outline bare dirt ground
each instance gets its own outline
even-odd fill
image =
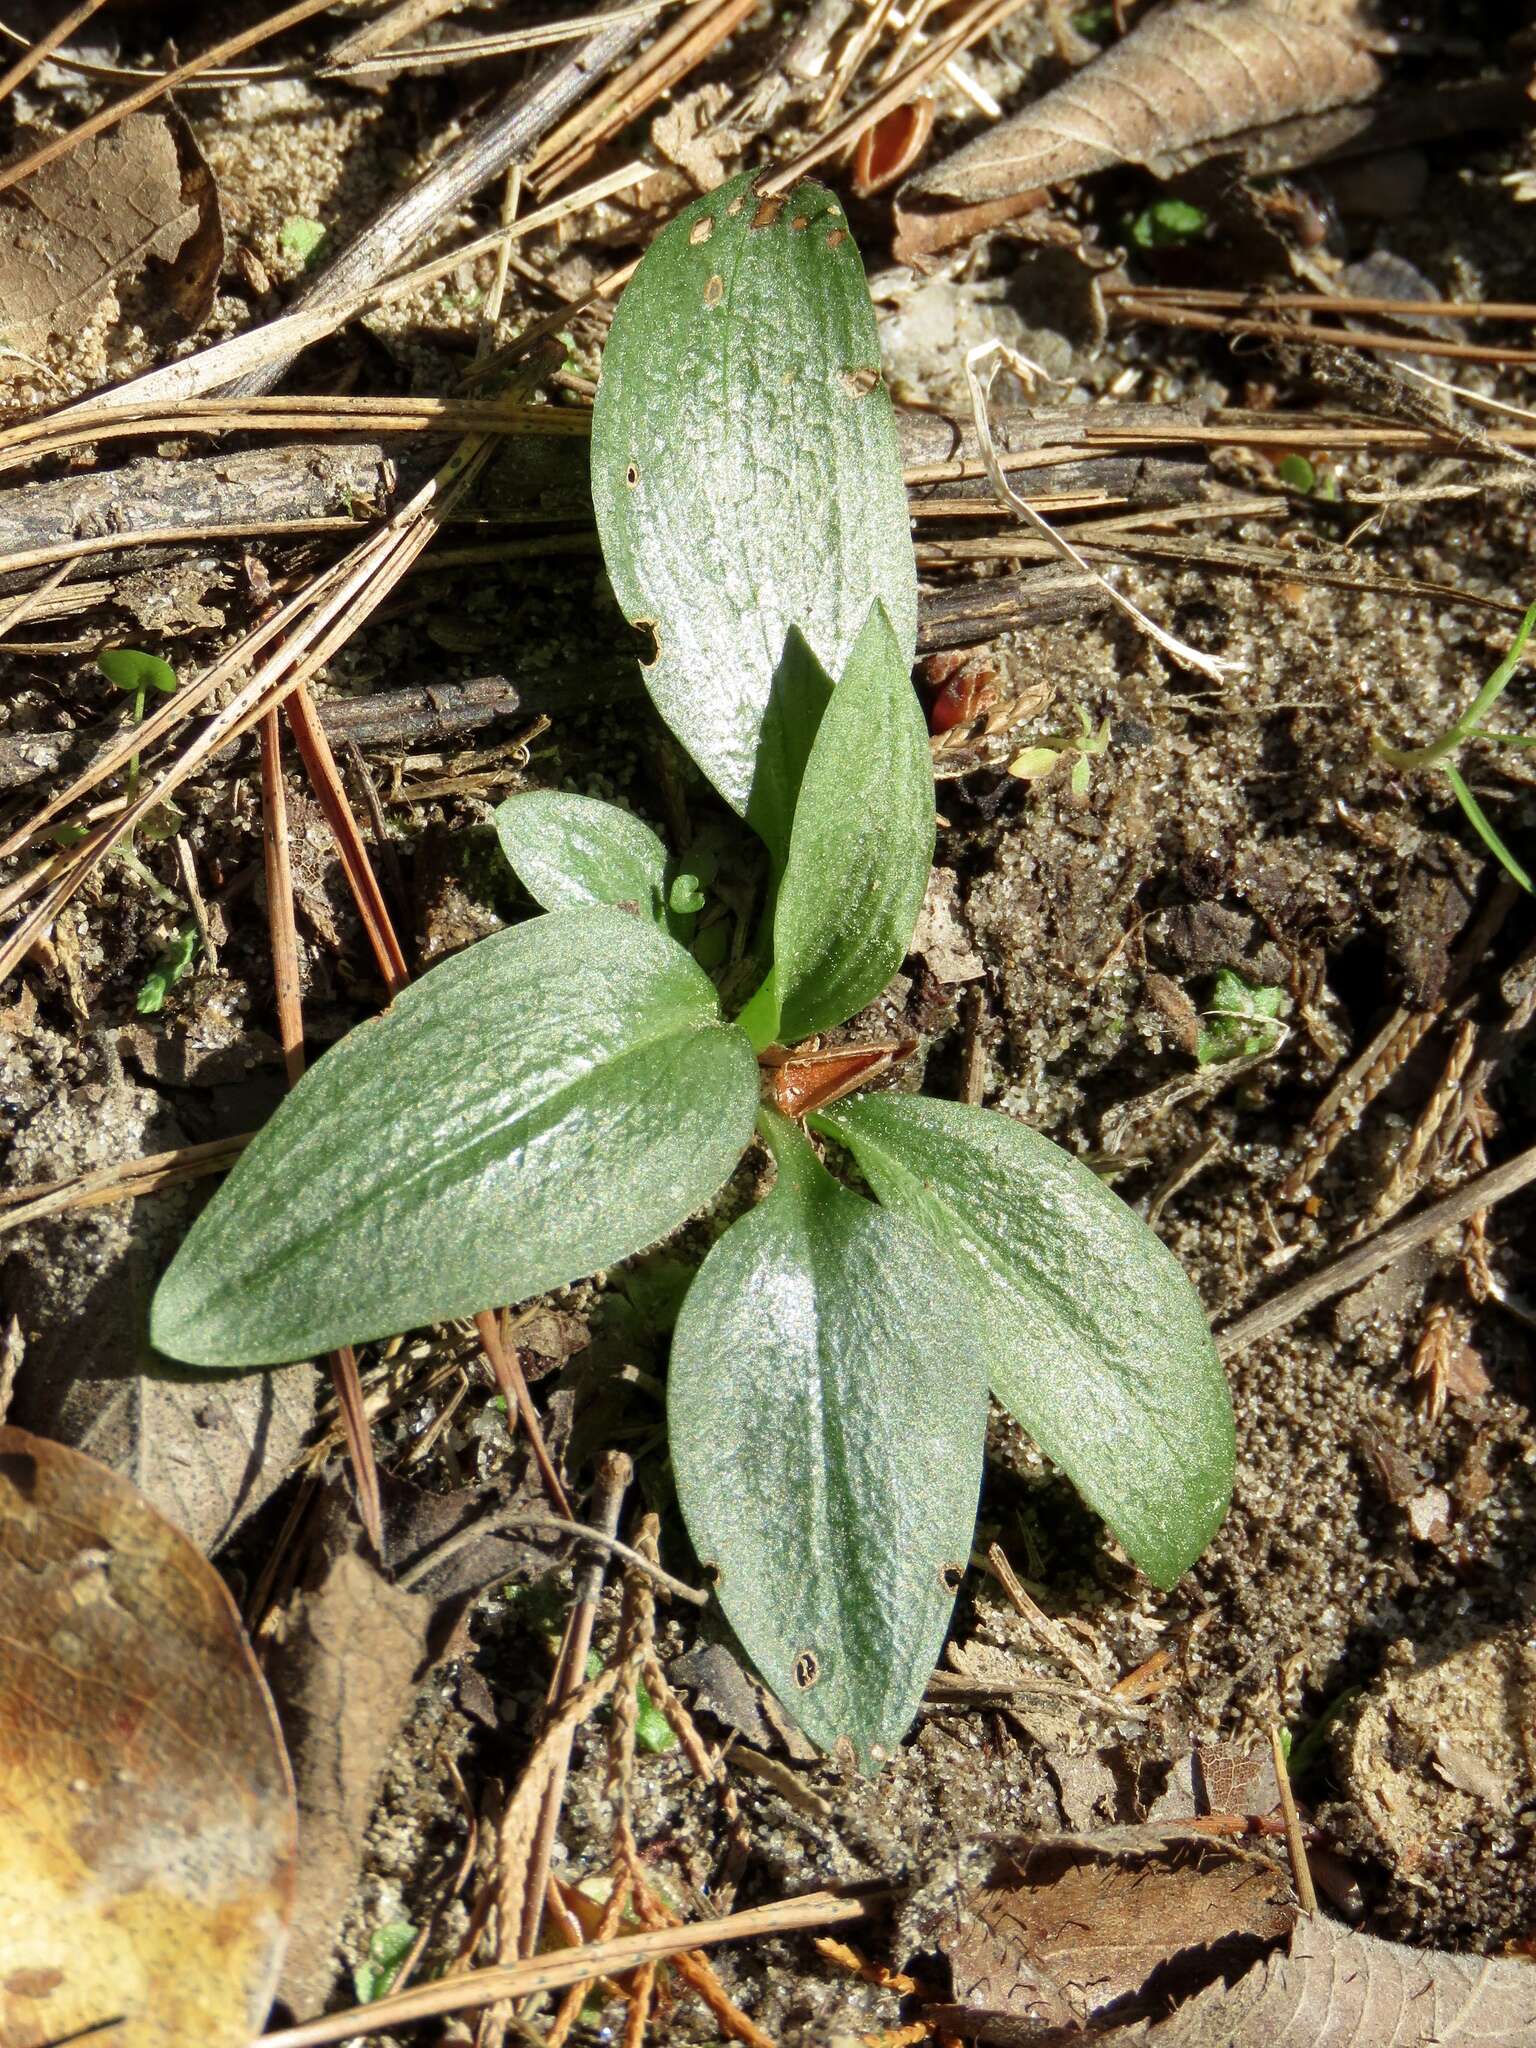
[[[939,752],[945,934],[926,921],[878,1020],[913,1030],[921,1051],[895,1084],[955,1096],[979,1072],[986,1102],[1019,1115],[1106,1172],[1186,1264],[1218,1328],[1530,1140],[1531,1046],[1521,1025],[1536,924],[1439,777],[1387,767],[1370,749],[1377,731],[1400,745],[1442,730],[1506,649],[1535,596],[1529,456],[1475,437],[1506,420],[1400,375],[1382,358],[1113,320],[1096,339],[1060,284],[1054,250],[984,235],[926,279],[892,266],[889,195],[853,206],[899,402],[964,418],[964,347],[992,332],[1046,357],[1054,405],[1259,408],[1293,428],[1344,404],[1395,425],[1456,422],[1465,454],[1328,453],[1310,494],[1276,474],[1282,450],[1252,434],[1178,459],[1201,465],[1185,496],[1212,518],[1173,528],[1176,548],[1124,558],[1119,585],[1176,634],[1235,665],[1222,684],[1181,669],[1105,608],[1021,624],[965,649],[984,669],[994,705],[1021,707],[1005,730]],[[1337,1909],[1372,1932],[1428,1947],[1529,1954],[1536,1922],[1536,1428],[1528,1196],[1429,1238],[1383,1271],[1227,1356],[1237,1413],[1237,1494],[1225,1526],[1171,1593],[1155,1594],[1115,1551],[1065,1481],[997,1417],[978,1537],[946,1667],[902,1752],[875,1779],[809,1757],[732,1657],[724,1629],[675,1604],[661,1606],[657,1649],[712,1743],[734,1737],[769,1763],[728,1769],[748,1849],[674,1740],[635,1767],[633,1827],[655,1888],[680,1915],[703,1916],[815,1887],[869,1879],[901,1895],[857,1940],[863,1955],[898,1968],[933,1950],[909,1893],[931,1898],[981,1839],[1035,1829],[1085,1831],[1153,1813],[1194,1744],[1263,1745],[1328,1721],[1297,1782]],[[712,802],[635,694],[621,627],[580,502],[580,443],[512,447],[486,492],[485,531],[452,531],[328,666],[321,702],[505,675],[511,714],[464,736],[364,739],[382,830],[349,753],[342,759],[412,964],[426,964],[524,912],[485,825],[503,796],[522,787],[617,796],[666,834],[711,815]],[[0,1164],[9,1191],[252,1130],[281,1094],[253,735],[177,795],[180,831],[216,939],[151,1015],[135,1006],[153,965],[186,919],[181,859],[167,831],[137,849],[159,891],[113,862],[0,990]],[[103,1206],[70,1208],[0,1238],[0,1283],[22,1349],[9,1420],[59,1436],[124,1469],[214,1552],[266,1656],[291,1650],[295,1603],[356,1540],[329,1386],[311,1367],[189,1391],[149,1358],[144,1316],[206,1180]],[[339,1929],[327,1928],[286,2011],[350,1998],[371,1943],[391,1923],[429,1930],[416,1981],[467,1960],[499,1802],[527,1756],[576,1569],[509,1542],[435,1595],[402,1729],[377,1757],[360,1737],[347,1790],[361,1868]],[[295,222],[318,223],[333,250],[518,75],[516,58],[360,85],[303,76],[182,98],[219,191],[229,245],[210,317],[195,341],[174,339],[152,272],[109,290],[83,326],[0,362],[10,422],[247,329],[280,308],[311,260]],[[34,615],[0,647],[0,800],[18,823],[84,759],[117,714],[92,657],[103,641],[153,647],[187,674],[231,644],[260,604],[259,578],[292,589],[339,545],[334,532],[196,538],[82,562],[78,608]],[[670,1497],[659,1401],[670,1312],[687,1243],[527,1307],[514,1338],[572,1488],[583,1495],[605,1450],[635,1461],[630,1507],[660,1514],[662,1559],[686,1579],[697,1571]],[[1390,256],[1424,297],[1519,300],[1536,260],[1536,224],[1508,175],[1530,161],[1522,136],[1481,130],[1415,146],[1405,171],[1416,197],[1298,173],[1331,274]],[[398,1574],[469,1512],[524,1480],[473,1331],[421,1332],[362,1361]],[[279,388],[341,397],[453,394],[466,370],[495,263],[481,257],[320,343]],[[323,816],[289,761],[305,1033],[313,1053],[376,1008],[382,992]],[[652,180],[526,242],[509,279],[500,339],[578,298],[691,189],[635,121],[582,177],[649,150]],[[776,2041],[829,2043],[897,2026],[901,2000],[791,1936],[715,1957],[721,1981]],[[215,442],[160,428],[12,470],[0,517],[7,552],[27,494],[80,488],[100,469],[151,458],[169,466],[272,447],[236,431]],[[613,1813],[601,1716],[578,1735],[553,1868],[601,1906]],[[105,63],[158,64],[246,23],[239,9],[109,9],[70,46]],[[1200,1066],[1196,1016],[1223,968],[1284,994],[1281,1031],[1245,1058]],[[1063,72],[1048,25],[1027,9],[969,55],[982,88],[1012,106]],[[1464,765],[1515,856],[1536,850],[1527,755],[1475,750]],[[9,99],[14,151],[74,124],[101,86],[47,67]],[[917,519],[926,590],[1015,573],[1019,562],[940,563],[939,545],[1018,530],[1003,516]],[[1156,187],[1116,171],[1062,204],[1062,215],[1111,250]],[[1065,765],[1037,781],[1007,774],[1026,745],[1108,720],[1108,743],[1075,794]],[[1214,246],[1134,254],[1138,282],[1239,275],[1249,255],[1216,218]],[[1088,1678],[1018,1613],[984,1567],[994,1541],[1069,1632]],[[581,408],[601,354],[602,312],[573,311],[551,404]],[[756,15],[682,89],[738,87],[778,48]],[[1345,1098],[1340,1137],[1311,1167],[1329,1091],[1398,1017],[1395,1049]],[[1522,404],[1530,380],[1518,365],[1424,362],[1486,398]],[[714,2041],[722,2023],[679,1984],[654,2041]],[[443,443],[386,442],[399,490],[441,458]],[[440,224],[443,247],[496,222],[496,188]],[[367,518],[366,490],[321,478],[327,516]],[[946,88],[936,148],[978,125],[975,108]],[[338,33],[324,16],[278,46],[297,67]],[[601,2040],[623,2006],[597,1991],[573,2038]],[[438,565],[485,536],[522,542],[499,560]],[[1529,724],[1530,682],[1518,676],[1492,722]],[[1447,325],[1493,352],[1530,328]],[[789,152],[794,124],[745,148],[746,163]],[[463,8],[459,28],[524,19],[514,8]],[[595,1646],[611,1653],[617,1595],[602,1596]],[[347,1858],[318,1874],[337,1920]],[[0,604],[38,580],[0,562]],[[428,1498],[452,1496],[458,1519],[433,1525]]]

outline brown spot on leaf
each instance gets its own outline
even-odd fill
[[[711,216],[705,215],[695,222],[689,233],[690,244],[698,245],[708,240],[713,232],[714,221]]]
[[[632,489],[638,486],[639,478],[639,471],[637,465],[632,462],[627,467],[625,473],[625,481],[627,486]]]
[[[802,214],[797,214],[792,219],[790,224],[793,231],[798,232],[804,231],[809,226],[809,216]]]
[[[703,296],[705,306],[712,308],[720,302],[724,289],[722,276],[717,273],[711,275],[706,285]]]
[[[726,210],[728,215],[733,217],[740,213],[745,203],[745,195],[738,193],[729,203]]]
[[[654,666],[661,654],[661,638],[657,623],[649,618],[629,622],[637,640],[637,657],[642,668],[647,669]]]
[[[750,225],[753,230],[770,227],[776,223],[787,202],[784,195],[772,194],[761,198]]]
[[[793,1676],[796,1686],[801,1690],[808,1690],[815,1685],[820,1675],[819,1661],[814,1652],[807,1649],[797,1654],[793,1666]]]
[[[844,230],[838,228],[828,235],[826,246],[833,251],[840,246],[847,238]]]
[[[868,395],[882,381],[879,367],[860,367],[843,371],[840,380],[847,395],[855,399]]]
[[[952,1563],[941,1566],[939,1574],[941,1586],[946,1594],[952,1597],[957,1594],[963,1581],[964,1571],[962,1566]]]

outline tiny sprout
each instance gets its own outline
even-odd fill
[[[1278,1019],[1284,992],[1278,987],[1251,984],[1237,971],[1223,968],[1215,977],[1210,1003],[1202,1014],[1205,1019],[1195,1047],[1196,1062],[1203,1066],[1276,1052],[1286,1037],[1286,1026]]]
[[[1490,852],[1519,886],[1532,893],[1533,881],[1501,839],[1451,757],[1470,739],[1484,739],[1495,745],[1530,747],[1536,744],[1536,736],[1490,731],[1480,723],[1510,683],[1521,661],[1536,620],[1536,604],[1525,612],[1511,649],[1479,691],[1468,709],[1434,740],[1419,748],[1400,749],[1387,744],[1376,731],[1370,737],[1374,752],[1393,767],[1406,771],[1437,770],[1445,776],[1465,816]]]
[[[122,648],[106,648],[96,656],[98,669],[113,687],[132,694],[132,724],[142,723],[146,699],[151,690],[164,694],[173,694],[179,684],[174,669],[163,658],[141,650]],[[136,751],[130,758],[128,766],[128,796],[130,803],[137,792],[141,758]]]
[[[1077,734],[1063,733],[1049,735],[1035,746],[1025,749],[1009,763],[1007,773],[1017,779],[1031,781],[1043,778],[1064,758],[1074,757],[1070,780],[1071,793],[1078,798],[1087,795],[1091,779],[1091,759],[1107,752],[1110,741],[1110,722],[1106,717],[1095,730],[1085,710],[1076,707],[1081,730]]]
[[[1178,198],[1165,198],[1154,202],[1139,213],[1128,224],[1129,239],[1141,250],[1188,244],[1207,226],[1209,217],[1204,210]]]

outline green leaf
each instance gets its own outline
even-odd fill
[[[486,939],[435,969],[323,1057],[296,1086],[197,1221],[155,1295],[151,1338],[170,1357],[214,1367],[277,1363],[530,1297],[637,1252],[675,1228],[721,1186],[749,1140],[759,1088],[745,1035],[721,1021],[712,985],[688,956],[648,921],[613,907],[555,913]]]
[[[283,220],[279,230],[279,246],[284,254],[309,266],[327,237],[327,229],[321,222],[302,215],[292,215]]]
[[[1281,988],[1249,983],[1238,971],[1222,968],[1214,978],[1211,998],[1195,1045],[1195,1060],[1202,1066],[1275,1051],[1285,1035],[1285,1028],[1278,1020],[1285,992]]]
[[[417,1929],[411,1922],[391,1921],[379,1926],[370,1936],[367,1960],[353,1969],[354,1992],[359,2001],[365,2003],[384,1996],[392,1987],[401,1965],[414,1944]]]
[[[656,917],[665,901],[667,852],[658,836],[633,815],[612,804],[565,792],[535,791],[511,796],[495,810],[494,821],[503,854],[529,893],[545,910],[554,911],[600,904],[632,903]]]
[[[1295,453],[1290,453],[1281,458],[1276,465],[1276,476],[1287,486],[1304,494],[1310,494],[1315,490],[1317,479],[1313,466],[1305,456]]]
[[[699,1558],[715,1572],[719,1601],[750,1657],[808,1735],[827,1750],[847,1735],[862,1762],[892,1748],[910,1724],[940,1647],[970,1550],[984,1447],[986,1392],[965,1292],[923,1234],[836,1184],[795,1127],[766,1109],[761,1124],[778,1157],[778,1179],[768,1199],[725,1233],[707,1257],[678,1317],[668,1381],[669,1432],[680,1503]]]
[[[774,961],[769,1002],[777,1014],[771,1034],[788,1045],[843,1022],[876,996],[899,968],[912,936],[926,887],[935,841],[933,774],[926,724],[902,652],[878,600],[822,717],[806,763],[773,916]],[[755,997],[746,1027],[757,1042],[768,1015]]]
[[[178,685],[174,668],[161,657],[145,651],[125,648],[101,649],[96,658],[98,670],[117,689],[138,694],[152,690],[164,694],[174,693]]]
[[[190,920],[182,925],[176,936],[158,958],[154,967],[139,988],[136,999],[136,1009],[140,1015],[155,1014],[162,1010],[168,995],[189,970],[198,948],[200,936],[195,922]]]
[[[993,1392],[1102,1517],[1140,1568],[1159,1586],[1170,1586],[1200,1553],[1225,1515],[1233,1480],[1234,1434],[1229,1390],[1198,1298],[1183,1269],[1155,1236],[1089,1169],[1038,1134],[998,1112],[889,1093],[845,1101],[811,1120],[847,1147],[884,1205],[929,1231],[975,1299]]]
[[[756,770],[747,815],[749,823],[770,851],[775,884],[787,860],[794,815],[810,752],[832,694],[833,684],[798,628],[791,628],[772,681],[759,739]]]
[[[1139,213],[1129,224],[1130,237],[1137,247],[1146,250],[1187,243],[1206,227],[1209,217],[1205,211],[1189,202],[1174,198],[1165,198],[1154,202]]]
[[[592,490],[600,536],[613,589],[628,620],[655,637],[644,679],[661,713],[710,780],[743,816],[752,804],[763,720],[791,627],[799,627],[828,675],[842,672],[875,596],[884,602],[906,663],[916,646],[916,579],[899,451],[864,271],[837,200],[821,186],[803,182],[785,197],[758,198],[744,174],[684,210],[655,240],[621,298],[606,346],[592,424]]]

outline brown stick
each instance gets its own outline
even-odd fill
[[[259,730],[268,915],[280,1038],[288,1084],[292,1088],[303,1074],[305,1058],[286,802],[282,774],[278,714],[274,709],[262,718]],[[348,1345],[331,1352],[329,1361],[339,1418],[353,1473],[360,1518],[376,1554],[383,1555],[381,1496],[368,1419],[354,1351]]]
[[[1532,1146],[1508,1161],[1473,1178],[1428,1209],[1382,1233],[1219,1330],[1215,1335],[1219,1353],[1227,1358],[1278,1331],[1316,1307],[1360,1283],[1438,1233],[1507,1198],[1536,1180],[1536,1146]]]
[[[380,888],[328,742],[306,685],[302,684],[287,699],[286,710],[305,768],[334,838],[351,892],[391,998],[409,981],[409,971]]]
[[[509,1430],[514,1426],[514,1417],[520,1422],[528,1440],[547,1496],[559,1515],[572,1519],[573,1511],[546,1445],[538,1416],[515,1352],[503,1343],[495,1312],[486,1311],[474,1318],[481,1342],[507,1406]]]
[[[642,1932],[556,1954],[471,1972],[377,2000],[364,2007],[328,2015],[259,2037],[260,2048],[325,2048],[325,2044],[490,2004],[499,1999],[520,1998],[586,1980],[623,1973],[645,1962],[731,1941],[855,1922],[869,1915],[872,1901],[820,1891],[713,1920]]]

